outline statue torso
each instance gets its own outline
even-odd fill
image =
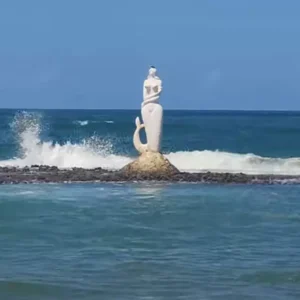
[[[145,91],[144,96],[144,102],[158,103],[161,90],[162,83],[160,79],[158,78],[149,78],[144,81],[144,87]]]

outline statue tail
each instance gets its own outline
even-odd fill
[[[136,127],[136,129],[134,133],[133,139],[133,143],[135,147],[138,152],[143,153],[147,151],[148,145],[146,144],[142,144],[140,138],[139,131],[146,126],[143,123],[142,125],[138,116],[135,121]]]

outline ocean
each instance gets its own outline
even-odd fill
[[[222,185],[144,182],[138,183],[34,184],[0,185],[0,300],[92,299],[292,299],[300,299],[300,185]],[[190,172],[210,171],[217,172],[241,172],[249,174],[271,174],[300,175],[300,112],[175,111],[166,111],[164,118],[163,154],[180,170]],[[132,143],[132,136],[135,129],[134,120],[140,111],[94,110],[0,110],[0,166],[13,166],[50,165],[68,169],[72,167],[118,169],[134,159],[137,155]]]

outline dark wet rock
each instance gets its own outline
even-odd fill
[[[49,171],[56,172],[54,171],[59,171],[58,167],[54,166],[51,166],[49,170]]]
[[[46,165],[43,165],[39,166],[38,170],[41,172],[43,172],[50,171],[51,167]]]
[[[300,184],[300,176],[268,175],[248,175],[241,173],[218,173],[206,172],[198,173],[176,172],[130,172],[122,170],[115,171],[111,171],[100,168],[92,169],[75,168],[71,169],[60,169],[54,166],[43,166],[33,165],[35,166],[21,168],[11,167],[0,167],[0,184],[37,183],[41,183],[52,182],[56,183],[71,182],[131,182],[152,181],[177,182],[205,183],[216,184]]]
[[[0,170],[0,172],[7,173],[16,172],[17,170],[17,168],[15,167],[1,167]]]

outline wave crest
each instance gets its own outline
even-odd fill
[[[47,165],[56,166],[60,168],[68,168],[77,167],[90,168],[101,167],[109,169],[117,169],[120,165],[124,165],[130,161],[131,158],[114,155],[112,152],[112,146],[110,142],[104,140],[97,136],[93,136],[83,140],[78,144],[68,142],[62,145],[57,143],[41,141],[40,136],[42,130],[41,125],[41,116],[35,113],[23,112],[16,115],[11,125],[19,144],[19,156],[5,161],[0,161],[0,166],[13,166],[22,167],[36,164],[39,165]]]
[[[93,136],[76,144],[68,142],[62,145],[51,141],[47,142],[41,141],[40,136],[42,130],[41,125],[42,116],[37,113],[22,112],[16,115],[11,125],[18,142],[20,150],[19,156],[5,161],[0,161],[0,166],[16,166],[21,167],[33,165],[47,165],[56,166],[60,168],[70,168],[74,167],[91,168],[101,167],[112,170],[119,169],[133,160],[133,158],[114,154],[112,144],[108,141],[104,140],[97,136]],[[300,175],[300,158],[275,158],[263,157],[252,154],[241,154],[217,151],[203,150],[205,151],[182,151],[166,154],[166,156],[180,171],[195,172],[209,171],[214,172],[225,172],[253,174],[267,174],[296,175]]]
[[[81,126],[85,126],[89,124],[89,122],[90,121],[86,120],[81,121],[83,120],[79,120],[75,121],[75,124],[77,124]]]
[[[300,158],[275,158],[263,157],[252,154],[242,154],[226,152],[203,150],[205,151],[177,152],[168,154],[167,157],[176,167],[183,171],[192,172],[207,171],[218,172],[244,173],[249,174],[266,174],[289,175],[300,175]]]

